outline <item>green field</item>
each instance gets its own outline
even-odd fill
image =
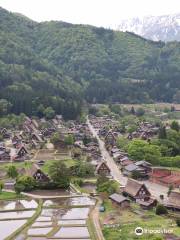
[[[104,236],[106,240],[133,240],[138,239],[145,240],[149,239],[150,240],[159,240],[164,239],[163,234],[159,233],[154,234],[152,233],[145,233],[141,236],[137,236],[135,233],[135,229],[138,227],[142,227],[144,229],[151,230],[161,230],[163,229],[172,231],[172,234],[176,236],[180,236],[180,228],[176,226],[175,219],[169,214],[166,216],[160,216],[156,215],[154,210],[142,210],[136,203],[131,203],[131,208],[122,210],[118,207],[114,206],[109,200],[105,201],[105,205],[106,211],[101,214],[101,223],[104,224],[103,231]]]

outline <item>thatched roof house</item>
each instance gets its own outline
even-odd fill
[[[169,197],[168,201],[166,205],[167,207],[180,210],[180,192],[176,191],[172,191],[169,196]]]
[[[110,175],[111,170],[110,169],[105,161],[101,162],[100,162],[98,166],[96,168],[96,173],[102,175],[107,175],[105,176]]]
[[[18,173],[22,175],[26,175],[32,177],[37,181],[42,182],[47,182],[49,181],[49,177],[43,172],[37,164],[33,164],[31,168],[26,168],[28,169],[23,168],[18,171]]]
[[[145,184],[141,183],[140,183],[137,181],[133,179],[131,179],[129,178],[123,192],[132,198],[136,200],[137,199],[150,199],[148,198],[152,195],[151,194],[147,188]]]

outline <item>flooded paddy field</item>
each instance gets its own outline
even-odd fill
[[[40,214],[33,223],[24,233],[26,235],[26,239],[36,240],[47,239],[58,239],[75,240],[82,239],[90,240],[90,236],[87,224],[87,222],[91,208],[95,204],[95,200],[89,197],[84,196],[80,197],[74,197],[58,199],[48,199],[44,201],[42,210]]]
[[[53,190],[35,190],[30,192],[31,194],[41,196],[47,196],[47,200],[49,195],[49,197],[56,196],[54,197],[59,196],[70,196],[71,194],[71,192],[67,190],[64,190],[57,189]]]
[[[0,212],[0,220],[9,219],[21,219],[28,218],[32,217],[35,212],[36,211],[11,211],[13,212],[9,211],[7,212]]]
[[[76,239],[79,238],[88,238],[90,237],[89,232],[87,227],[61,227],[59,231],[54,235],[55,238],[59,237],[60,238],[67,238],[65,239],[72,238]]]
[[[0,240],[4,240],[20,228],[26,225],[20,234],[13,239],[20,240],[28,240],[26,239],[35,240],[58,239],[75,240],[82,239],[90,240],[90,235],[88,229],[87,222],[91,209],[95,203],[94,199],[86,196],[82,196],[78,197],[74,196],[68,198],[48,199],[44,200],[40,214],[36,218],[35,220],[28,225],[27,225],[32,216],[33,217],[37,210],[38,206],[38,201],[26,199],[7,201],[0,201]],[[37,194],[42,193],[42,192],[37,191]]]
[[[53,228],[51,227],[45,227],[41,228],[33,228],[29,229],[27,233],[29,236],[33,236],[44,235],[46,236],[49,232],[51,232]]]
[[[0,239],[2,240],[9,236],[10,235],[15,231],[26,223],[26,220],[9,220],[7,221],[0,221]]]
[[[36,201],[34,200],[15,200],[9,201],[1,200],[0,203],[0,211],[14,210],[29,209],[36,209],[38,205]]]
[[[81,197],[64,198],[59,199],[47,200],[46,200],[43,205],[44,207],[57,206],[63,205],[66,206],[93,206],[95,204],[95,200],[89,197],[83,196]]]

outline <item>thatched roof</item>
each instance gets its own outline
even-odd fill
[[[131,179],[129,178],[125,187],[124,192],[133,197],[134,197],[138,194],[139,190],[143,187],[146,188],[146,189],[150,196],[150,194],[148,190],[144,184],[143,183],[139,183],[139,182],[133,179]]]
[[[101,169],[100,168],[104,166],[106,168],[110,171],[111,171],[106,162],[107,161],[103,161],[101,162],[100,162],[96,168],[96,172],[97,172]]]
[[[180,192],[174,191],[172,191],[169,196],[169,199],[167,205],[168,207],[172,207],[180,209]]]
[[[26,169],[26,175],[33,177],[35,173],[39,170],[41,171],[40,167],[36,164],[33,164],[31,168]]]

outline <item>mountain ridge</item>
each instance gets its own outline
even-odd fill
[[[120,24],[117,27],[118,30],[125,31],[130,31],[142,36],[142,37],[156,41],[166,41],[164,42],[173,41],[180,41],[180,13],[176,13],[176,14],[157,16],[153,16],[139,17],[122,20]]]
[[[39,114],[41,108],[52,107],[56,113],[65,115],[67,118],[76,117],[80,114],[83,101],[90,103],[94,102],[101,103],[111,102],[134,103],[160,101],[167,101],[171,102],[178,97],[178,92],[180,88],[180,43],[176,42],[169,43],[159,42],[154,42],[143,38],[132,33],[123,32],[86,25],[76,25],[69,23],[54,21],[38,23],[12,13],[0,8],[0,98],[4,98],[13,105],[12,112],[17,114],[24,112],[29,115],[34,114]]]

